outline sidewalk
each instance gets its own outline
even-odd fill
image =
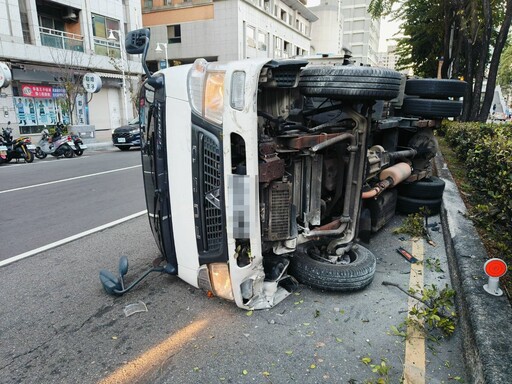
[[[101,130],[95,130],[95,138],[93,142],[83,142],[87,145],[88,149],[96,151],[97,150],[110,150],[114,148],[112,141],[112,137],[111,130],[107,129]]]
[[[436,174],[446,182],[441,213],[447,254],[450,265],[452,284],[458,293],[458,311],[462,332],[466,367],[469,371],[469,376],[473,378],[473,383],[500,384],[509,384],[512,379],[512,355],[509,348],[512,335],[512,309],[506,296],[496,297],[485,292],[483,286],[488,280],[483,268],[488,256],[472,223],[466,216],[466,209],[455,183],[442,157],[438,155],[435,159]]]

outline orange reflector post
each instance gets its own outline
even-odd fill
[[[508,268],[505,262],[501,259],[497,258],[494,258],[487,261],[484,265],[484,272],[489,276],[488,283],[483,286],[484,290],[488,293],[495,296],[499,296],[504,295],[502,291],[499,287],[499,278],[506,274]]]

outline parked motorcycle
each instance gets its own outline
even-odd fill
[[[62,136],[62,126],[58,124],[55,133],[52,135],[50,135],[48,130],[44,129],[42,132],[42,136],[36,148],[35,155],[38,159],[43,159],[47,157],[47,155],[51,155],[56,157],[63,156],[67,158],[70,158],[74,156],[76,148],[70,136],[68,135]]]
[[[3,141],[0,141],[0,164],[6,161],[7,155],[7,148],[3,143]]]
[[[13,159],[19,160],[20,159],[24,159],[28,163],[33,162],[34,158],[34,154],[35,146],[31,142],[30,138],[26,136],[20,137],[13,140],[12,132],[12,128],[8,125],[10,125],[10,121],[9,121],[6,128],[2,128],[2,132],[0,145],[1,145],[6,147],[6,153],[4,161],[9,162]]]

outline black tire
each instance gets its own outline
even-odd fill
[[[415,182],[409,183],[400,183],[397,188],[399,194],[403,196],[421,199],[438,199],[442,197],[445,187],[445,182],[441,179],[437,177],[433,176],[432,177],[423,179]]]
[[[351,262],[348,264],[332,264],[326,261],[322,261],[321,257],[315,257],[315,253],[319,251],[319,243],[311,242],[298,247],[294,255],[291,259],[290,270],[291,275],[297,278],[298,281],[306,285],[316,288],[331,291],[341,291],[346,292],[359,290],[364,288],[372,282],[375,273],[376,265],[376,259],[372,252],[360,245],[354,245],[352,249],[348,252]]]
[[[25,162],[28,163],[32,163],[34,160],[34,154],[27,149],[27,153],[24,158]]]
[[[389,100],[398,97],[401,79],[401,74],[393,70],[382,68],[347,66],[311,66],[303,69],[301,73],[298,85],[302,94],[314,97],[325,97],[340,100]]]
[[[48,156],[47,155],[40,147],[37,147],[35,151],[35,156],[39,159],[44,159]]]
[[[79,149],[75,150],[75,155],[77,156],[81,156],[83,154],[83,150],[82,149]]]
[[[440,100],[416,98],[405,98],[402,107],[402,113],[405,115],[409,115],[430,118],[439,118],[456,117],[460,115],[462,111],[462,101],[454,100]]]
[[[64,153],[64,157],[68,158],[72,158],[74,155],[74,151],[71,147],[67,146],[69,147],[65,149]]]
[[[434,199],[421,199],[410,197],[398,195],[397,200],[397,204],[396,208],[398,212],[405,214],[419,213],[422,208],[428,210],[429,215],[431,215],[439,213],[442,201],[442,198]]]
[[[410,79],[406,81],[405,94],[433,99],[454,97],[455,98],[463,97],[466,91],[467,83],[464,81],[453,79]]]
[[[117,148],[118,148],[122,151],[126,151],[130,150],[130,147],[126,146],[117,146]]]

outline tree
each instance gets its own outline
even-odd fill
[[[70,123],[74,124],[74,114],[76,106],[76,99],[79,94],[86,94],[82,84],[84,75],[89,71],[85,69],[91,67],[92,58],[85,59],[86,56],[81,52],[72,50],[54,48],[50,50],[50,54],[54,63],[59,69],[59,77],[66,94],[60,103],[60,106],[63,111],[67,112],[70,118]],[[87,60],[87,62],[83,62],[83,60]]]
[[[497,79],[498,83],[507,94],[510,94],[512,91],[512,45],[509,44],[502,54],[498,71],[498,77]]]
[[[512,19],[512,0],[440,0],[372,0],[369,11],[374,18],[389,14],[402,21],[401,32],[405,37],[398,39],[397,53],[404,56],[397,62],[402,66],[411,66],[417,75],[434,77],[440,55],[444,58],[442,69],[442,77],[463,77],[468,83],[468,89],[464,98],[463,120],[485,121],[490,111],[501,54],[504,48]],[[485,82],[485,96],[482,103],[481,97]]]

